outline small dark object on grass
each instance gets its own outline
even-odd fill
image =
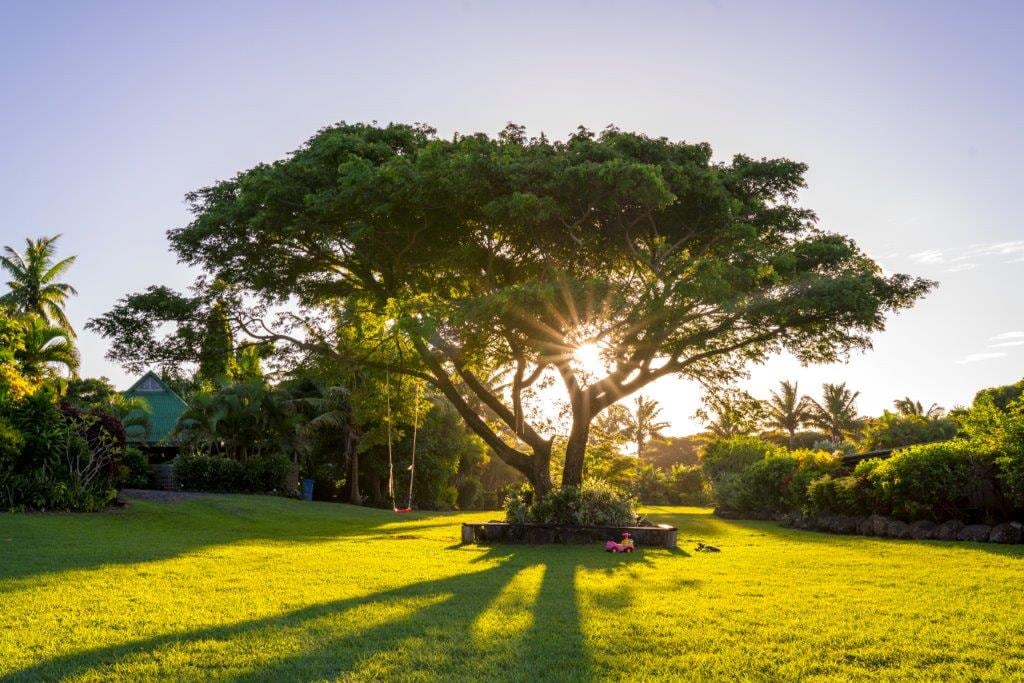
[[[702,542],[698,542],[695,551],[700,552],[721,552],[721,550],[715,546],[707,545]]]

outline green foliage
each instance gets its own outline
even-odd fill
[[[823,514],[827,513],[853,516],[864,515],[872,511],[865,501],[864,488],[864,479],[850,475],[833,478],[831,475],[825,474],[809,484],[807,490],[807,505],[805,509],[813,514]]]
[[[979,465],[989,458],[978,452],[976,445],[964,439],[940,443],[916,445],[898,451],[875,467],[868,477],[873,488],[878,490],[883,501],[894,516],[907,520],[930,519],[937,521],[958,517],[967,506]]]
[[[149,467],[148,456],[141,450],[129,447],[123,452],[121,467],[119,471],[119,485],[128,488],[147,488],[149,481]]]
[[[690,436],[665,436],[651,441],[644,453],[642,460],[646,463],[662,469],[669,469],[676,464],[691,465],[699,464],[698,446],[700,442],[698,437]]]
[[[707,505],[711,500],[709,487],[701,466],[678,464],[666,470],[647,465],[641,466],[631,482],[630,489],[635,497],[643,504],[658,505]]]
[[[227,384],[215,391],[194,394],[190,399],[189,407],[181,414],[173,437],[186,447],[202,450],[210,454],[223,453],[236,460],[242,460],[264,453],[278,451],[293,453],[297,447],[297,427],[301,420],[288,403],[290,396],[283,391],[259,382]]]
[[[65,331],[73,339],[74,333],[65,312],[66,299],[78,293],[71,285],[61,282],[61,278],[77,258],[73,256],[55,262],[56,242],[62,235],[56,236],[25,240],[25,251],[20,253],[10,246],[4,246],[4,255],[0,257],[0,268],[6,271],[10,279],[7,283],[9,291],[0,298],[0,302],[20,315],[37,315],[44,321]]]
[[[18,400],[8,399],[0,402],[0,509],[23,509],[93,511],[106,507],[116,496],[115,486],[125,449],[123,429],[116,419],[108,415],[80,411],[65,405],[59,406],[52,391],[45,388]]]
[[[958,430],[956,422],[950,418],[943,416],[885,412],[880,417],[867,420],[864,425],[864,430],[861,442],[861,448],[867,451],[890,448],[897,448],[906,446],[947,440],[953,438]]]
[[[234,372],[233,364],[234,358],[234,337],[223,302],[214,302],[209,309],[205,326],[202,330],[198,351],[196,380],[214,385],[232,379]]]
[[[813,402],[807,396],[800,396],[797,382],[781,381],[779,391],[772,391],[765,407],[766,415],[765,423],[767,427],[783,431],[787,436],[786,444],[791,449],[796,448],[796,432],[811,420],[814,408]]]
[[[524,487],[510,493],[505,502],[506,520],[515,523],[527,522],[541,524],[568,526],[630,526],[636,523],[635,500],[629,495],[603,482],[587,481],[583,487],[564,486],[551,492],[545,496],[535,498],[532,490]]]
[[[288,480],[292,465],[289,458],[281,454],[255,456],[242,460],[234,460],[226,457],[196,453],[182,453],[174,461],[175,481],[184,490],[247,493],[288,493]]]
[[[845,437],[853,435],[859,430],[861,425],[856,408],[856,400],[861,392],[848,389],[845,383],[835,384],[825,383],[823,387],[822,402],[812,400],[811,423],[826,432],[833,444],[841,444]]]
[[[808,498],[808,488],[811,483],[822,476],[836,471],[841,465],[841,458],[833,452],[811,449],[798,449],[789,454],[798,461],[798,466],[787,486],[790,499],[790,511],[806,510],[810,502]]]
[[[340,124],[323,129],[284,160],[255,166],[230,179],[188,194],[193,222],[169,233],[177,257],[207,274],[197,291],[220,290],[235,319],[251,320],[254,336],[338,363],[368,358],[379,368],[381,348],[397,349],[392,371],[431,377],[490,449],[544,492],[550,487],[550,444],[524,416],[523,388],[538,370],[555,369],[564,385],[575,425],[566,448],[563,484],[582,484],[589,422],[605,408],[663,376],[675,374],[721,386],[742,375],[747,365],[786,349],[803,362],[829,362],[866,347],[889,313],[909,307],[933,285],[904,275],[887,275],[848,238],[817,228],[815,213],[796,204],[807,167],[786,159],[756,159],[738,154],[727,162],[715,161],[710,146],[608,129],[597,135],[582,128],[563,141],[527,137],[521,127],[511,125],[499,134],[440,137],[429,126]],[[184,309],[199,310],[188,298],[170,292],[171,316],[153,313],[167,302],[146,299],[151,292],[128,297],[90,326],[112,340],[111,357],[134,363],[196,349],[180,333],[159,341],[153,332]],[[563,350],[591,341],[597,331],[619,366],[608,377],[584,378]],[[286,301],[291,312],[276,324],[268,310]]]
[[[987,388],[980,391],[975,395],[972,406],[977,407],[989,404],[1002,411],[1006,411],[1010,409],[1010,405],[1018,401],[1024,394],[1024,379],[1015,383],[1007,385]]]
[[[729,439],[735,437],[752,435],[766,418],[765,404],[745,391],[734,388],[708,390],[705,396],[703,406],[696,411],[695,417],[706,424],[708,432],[718,439]]]
[[[79,364],[79,354],[73,343],[73,334],[59,326],[51,324],[41,316],[34,314],[23,316],[24,331],[22,348],[15,352],[15,357],[21,365],[23,373],[29,378],[36,381],[58,377],[61,370],[71,376],[77,375]]]
[[[24,375],[16,354],[24,349],[25,322],[9,315],[4,308],[0,305],[0,400],[10,399],[15,400],[21,399],[35,389],[36,384]]]
[[[753,436],[735,436],[725,439],[716,439],[707,443],[702,456],[701,463],[705,476],[714,483],[724,475],[730,473],[738,473],[751,464],[770,457],[780,457],[786,453],[784,448]]]
[[[83,409],[94,408],[105,405],[116,397],[119,393],[107,377],[90,378],[75,377],[68,380],[64,387],[63,400],[70,404]]]
[[[789,484],[799,466],[799,460],[786,454],[754,461],[740,471],[730,471],[720,475],[715,487],[715,494],[719,506],[729,511],[746,513],[767,514],[789,511],[792,507],[792,499]]]
[[[797,431],[791,438],[787,432],[776,430],[763,432],[758,436],[767,441],[793,449],[829,450],[835,450],[835,447],[828,449],[821,447],[826,443],[830,443],[828,435],[820,431],[806,430]]]

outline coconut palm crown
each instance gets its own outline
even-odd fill
[[[70,338],[75,336],[65,311],[67,298],[77,294],[76,288],[59,280],[75,261],[74,255],[55,262],[56,247],[55,243],[62,236],[58,234],[51,237],[43,237],[35,240],[27,239],[24,252],[20,253],[11,246],[5,246],[0,257],[0,265],[10,278],[6,283],[10,291],[0,297],[0,302],[21,315],[36,315],[68,332]]]

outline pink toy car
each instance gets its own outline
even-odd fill
[[[622,542],[618,543],[610,540],[605,543],[605,552],[625,553],[633,552],[635,548],[634,543],[629,532],[624,532]]]

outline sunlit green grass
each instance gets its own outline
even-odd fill
[[[1024,679],[1024,548],[864,539],[785,530],[768,523],[722,521],[697,508],[654,508],[650,516],[680,526],[680,552],[646,548],[633,555],[608,555],[598,547],[458,546],[458,523],[492,518],[493,513],[403,515],[346,506],[257,497],[220,496],[179,503],[133,503],[128,509],[99,515],[0,515],[0,679],[136,680],[157,677],[195,679],[417,679],[726,678],[773,679],[819,678]],[[698,539],[722,548],[717,555],[691,552]]]

